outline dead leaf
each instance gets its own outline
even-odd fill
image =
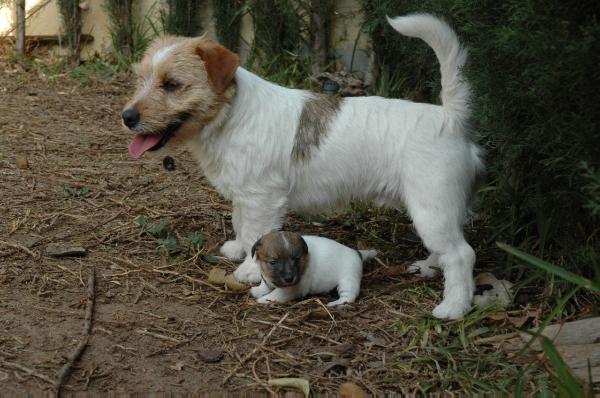
[[[240,291],[248,289],[248,286],[244,284],[238,282],[233,275],[234,274],[230,274],[225,277],[225,279],[224,283],[227,288],[233,291]]]
[[[18,169],[28,169],[29,167],[29,165],[27,156],[23,155],[17,155],[15,159],[15,163]]]
[[[338,390],[339,397],[352,398],[365,398],[369,397],[369,394],[356,384],[349,382],[341,384]]]
[[[226,270],[214,267],[209,271],[208,277],[208,281],[211,283],[215,284],[222,285],[226,283]]]
[[[285,387],[294,388],[302,391],[305,397],[308,397],[310,392],[310,385],[308,380],[300,378],[280,378],[276,379],[272,379],[268,380],[268,384],[275,387]]]

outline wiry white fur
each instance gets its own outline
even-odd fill
[[[312,294],[326,293],[337,288],[339,299],[327,304],[331,306],[354,302],[359,294],[362,275],[362,262],[376,256],[377,252],[372,250],[358,252],[333,240],[315,236],[302,236],[308,247],[309,263],[299,282],[295,285],[290,287],[270,289],[263,278],[260,285],[252,288],[251,293],[258,303],[265,304],[271,302],[285,302]]]
[[[288,210],[310,210],[330,208],[354,198],[366,198],[393,207],[405,205],[424,244],[433,255],[427,262],[414,264],[417,270],[426,265],[428,273],[435,262],[445,272],[444,301],[432,311],[439,318],[460,318],[470,307],[474,289],[472,275],[475,253],[464,239],[462,229],[474,178],[482,168],[479,148],[469,140],[466,124],[469,113],[469,87],[460,74],[466,55],[453,31],[442,20],[426,15],[410,15],[389,21],[399,33],[422,38],[431,45],[440,60],[442,79],[442,106],[376,97],[345,98],[318,148],[314,148],[306,162],[293,163],[291,155],[303,105],[311,94],[306,91],[284,88],[266,81],[240,67],[235,74],[237,92],[230,105],[222,110],[217,121],[207,126],[197,138],[187,144],[211,183],[233,203],[233,222],[236,238],[222,246],[222,253],[231,258],[242,258],[261,235],[280,227]],[[237,280],[257,283],[261,273],[253,260],[248,256],[235,272]]]

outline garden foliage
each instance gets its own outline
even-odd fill
[[[488,185],[481,193],[480,209],[489,219],[488,241],[501,240],[554,260],[590,277],[599,266],[600,236],[598,231],[600,207],[600,41],[600,3],[594,0],[575,1],[509,0],[505,1],[481,0],[405,0],[361,0],[365,17],[363,29],[372,39],[378,77],[377,91],[384,95],[436,102],[440,90],[438,64],[432,51],[422,41],[401,37],[386,24],[385,17],[415,12],[430,12],[442,17],[452,25],[469,48],[471,60],[464,73],[473,85],[474,125],[487,152]]]

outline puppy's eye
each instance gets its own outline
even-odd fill
[[[274,266],[276,266],[278,262],[276,261],[278,260],[270,260],[269,263],[269,265]]]
[[[180,83],[172,79],[168,79],[162,82],[161,88],[168,92],[172,92],[176,90],[180,87]]]

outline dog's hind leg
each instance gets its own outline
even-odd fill
[[[424,263],[427,267],[419,267],[419,270],[430,270],[434,259],[443,270],[444,278],[444,299],[433,311],[433,315],[438,318],[449,319],[460,319],[471,307],[471,303],[474,292],[473,271],[475,260],[475,253],[469,244],[465,241],[462,230],[462,210],[459,206],[463,202],[459,200],[452,201],[447,198],[436,198],[434,192],[429,192],[429,195],[406,195],[406,204],[417,231],[431,255]]]
[[[226,241],[220,249],[221,254],[233,261],[238,261],[243,259],[246,254],[242,240],[240,238],[240,234],[242,230],[242,221],[241,206],[235,203],[233,204],[232,219],[232,223],[234,231],[236,235],[235,240]]]

